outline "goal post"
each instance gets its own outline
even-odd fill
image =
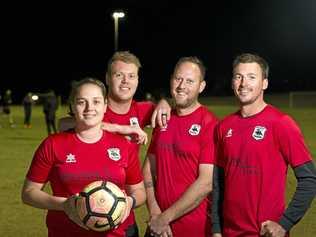
[[[296,91],[294,92],[289,92],[289,107],[292,108],[302,108],[300,107],[309,108],[316,108],[316,91]]]

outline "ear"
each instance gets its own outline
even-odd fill
[[[204,88],[205,90],[206,84],[205,80],[204,79],[200,84],[199,91],[199,93],[203,92]]]
[[[268,80],[269,79],[265,78],[263,80],[263,90],[266,90],[268,87]]]

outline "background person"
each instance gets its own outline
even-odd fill
[[[43,110],[45,117],[45,121],[47,129],[48,134],[55,133],[57,132],[56,125],[56,112],[58,107],[58,103],[57,98],[53,90],[49,90],[47,94],[42,95],[43,101]]]
[[[8,120],[10,127],[15,127],[15,126],[12,114],[11,113],[11,109],[10,107],[12,103],[12,91],[9,89],[7,89],[4,94],[3,99],[3,112],[8,119]]]
[[[24,112],[24,127],[27,128],[31,128],[31,122],[32,106],[33,102],[32,98],[32,94],[29,92],[28,92],[23,99],[23,103],[22,101]]]

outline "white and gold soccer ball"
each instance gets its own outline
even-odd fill
[[[79,216],[82,221],[89,229],[100,232],[109,230],[113,229],[119,225],[124,215],[126,207],[126,196],[124,192],[116,185],[108,181],[95,181],[86,186],[80,194],[76,202],[76,208]]]

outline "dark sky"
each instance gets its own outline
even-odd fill
[[[119,49],[133,51],[140,59],[142,63],[140,89],[137,95],[141,96],[141,91],[149,91],[153,92],[159,88],[168,88],[169,76],[178,58],[182,56],[199,56],[207,67],[208,88],[204,95],[229,94],[232,59],[238,54],[244,52],[253,52],[265,57],[271,66],[270,83],[270,92],[277,91],[316,89],[316,1],[311,0],[245,1],[209,1],[208,6],[205,1],[182,1],[177,4],[163,1],[120,1],[115,1],[106,1],[102,4],[48,4],[28,3],[7,5],[3,10],[2,21],[4,25],[2,29],[3,63],[4,70],[1,79],[1,92],[8,88],[12,89],[17,103],[26,91],[39,92],[52,87],[59,95],[67,96],[71,80],[77,80],[86,76],[93,76],[103,79],[107,61],[114,51],[114,22],[111,16],[112,10],[121,9],[125,11],[126,17],[119,21]]]

